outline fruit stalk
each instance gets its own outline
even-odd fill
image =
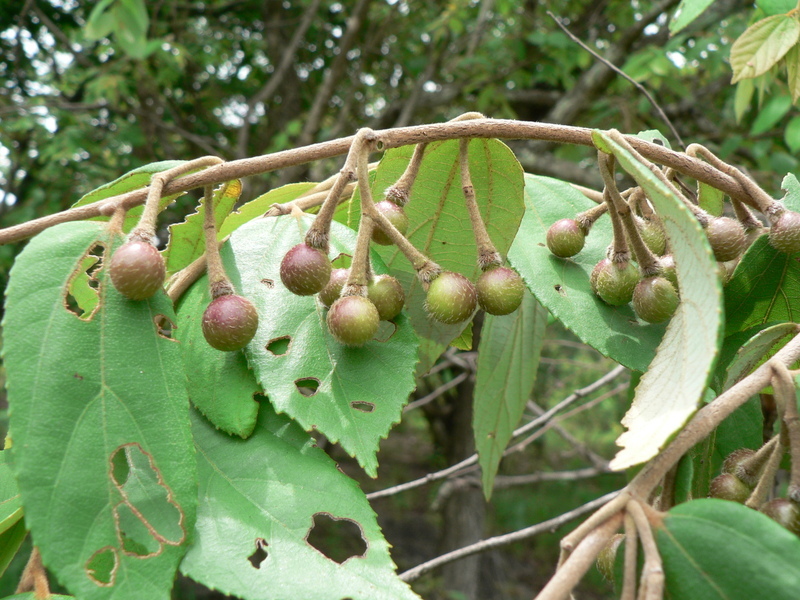
[[[399,179],[385,191],[385,197],[401,207],[405,206],[409,202],[411,189],[418,174],[427,145],[427,143],[420,143],[415,146],[411,159],[406,169]]]
[[[461,174],[461,183],[466,205],[472,225],[478,251],[478,264],[483,271],[493,266],[502,266],[502,259],[493,244],[489,235],[477,204],[474,187],[471,180],[468,151],[469,139],[460,139],[459,144],[459,162]]]
[[[776,436],[777,442],[772,449],[764,466],[760,474],[759,480],[750,496],[745,503],[746,506],[758,510],[766,501],[773,488],[775,476],[779,468],[782,457],[785,451],[785,446],[780,442],[780,436]]]
[[[220,253],[217,238],[217,231],[214,214],[213,191],[212,186],[206,186],[204,190],[203,206],[204,212],[205,256],[212,300],[220,296],[234,293],[233,287],[225,272]]]
[[[605,201],[600,204],[578,214],[574,220],[586,236],[593,225],[601,216],[607,212],[608,212],[609,207]]]
[[[368,154],[365,150],[359,158],[357,165],[357,174],[361,198],[362,208],[358,231],[357,241],[348,278],[343,290],[341,296],[366,296],[368,283],[372,276],[369,251],[374,227],[374,220],[370,213],[376,213],[368,179]],[[364,206],[368,206],[372,209],[365,210]]]
[[[773,388],[780,407],[782,403],[783,420],[782,425],[782,431],[785,435],[791,459],[790,478],[787,493],[788,497],[795,502],[800,502],[800,417],[797,406],[797,396],[793,377],[786,366],[777,362],[773,367],[775,375],[773,379]]]

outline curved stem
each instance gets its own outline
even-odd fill
[[[376,131],[375,135],[381,140],[384,149],[428,142],[466,137],[512,139],[535,139],[550,142],[593,146],[590,129],[545,123],[495,119],[474,119]],[[169,195],[233,179],[262,174],[284,168],[345,154],[353,143],[354,135],[349,137],[251,158],[226,162],[171,181],[164,186],[162,194]],[[739,180],[698,159],[637,138],[620,136],[640,154],[648,159],[673,168],[677,171],[708,184],[749,204],[753,202],[750,195]],[[0,230],[0,245],[27,238],[54,224],[112,214],[117,207],[128,209],[143,203],[147,194],[146,189],[139,189],[93,203],[64,211]]]
[[[482,271],[494,266],[502,265],[502,259],[492,242],[480,213],[470,173],[468,151],[469,139],[460,139],[459,144],[459,162],[461,177],[461,184],[466,206],[472,226],[478,252],[478,263]]]
[[[407,204],[410,198],[410,193],[414,182],[419,172],[427,145],[427,143],[420,143],[415,146],[411,159],[403,174],[395,183],[386,190],[385,195],[386,199],[390,200],[399,206],[403,207]]]
[[[205,255],[209,280],[209,284],[212,300],[224,295],[230,295],[234,293],[233,287],[224,269],[219,249],[214,211],[213,190],[212,186],[206,186],[203,199],[205,244]]]

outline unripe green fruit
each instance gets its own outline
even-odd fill
[[[343,268],[332,269],[330,278],[327,284],[319,293],[319,298],[325,307],[330,307],[340,296],[349,275],[349,269]]]
[[[515,311],[521,304],[525,287],[522,279],[516,271],[506,267],[498,266],[483,272],[476,282],[477,295],[479,306],[488,313],[494,315],[506,315]]]
[[[387,321],[392,319],[400,313],[403,307],[405,300],[405,295],[402,287],[397,279],[388,275],[380,275],[373,278],[368,287],[368,298],[376,308],[378,312],[380,320]]]
[[[464,321],[472,315],[477,305],[477,292],[474,285],[463,275],[453,272],[444,272],[431,282],[427,294],[425,306],[426,310],[431,317],[446,324],[456,324]]]
[[[643,241],[654,254],[661,256],[666,250],[666,234],[660,224],[648,219],[644,219],[640,217],[635,217],[636,224]]]
[[[327,323],[329,331],[339,342],[349,346],[360,346],[373,338],[378,329],[380,320],[377,309],[367,298],[360,296],[346,296],[335,301],[328,312],[327,317]]]
[[[789,499],[783,498],[776,498],[762,505],[759,510],[796,535],[800,535],[800,507]]]
[[[747,501],[751,493],[751,488],[731,473],[724,473],[714,478],[710,483],[709,497],[737,502],[743,504]]]
[[[119,293],[132,300],[142,300],[152,297],[163,285],[166,272],[164,260],[159,251],[151,244],[141,241],[129,241],[118,248],[114,253],[110,261],[109,274],[113,284]]]
[[[640,274],[638,268],[630,262],[616,263],[604,258],[595,268],[597,272],[593,271],[594,283],[594,288],[598,296],[609,305],[618,306],[630,303],[635,288],[640,279]]]
[[[573,256],[580,252],[584,245],[585,239],[585,235],[575,220],[571,219],[561,219],[549,227],[546,236],[546,243],[552,254],[561,258],[565,258]]]
[[[800,213],[790,211],[786,211],[780,216],[775,224],[770,228],[769,239],[772,246],[782,252],[789,254],[800,252]]]
[[[666,278],[657,276],[643,279],[635,287],[632,300],[634,311],[641,319],[650,323],[658,323],[669,319],[674,313],[679,303],[679,297],[673,285]]]
[[[389,220],[392,224],[401,234],[405,234],[408,228],[409,220],[402,208],[396,204],[388,200],[384,200],[375,204],[375,208]],[[380,245],[391,245],[393,242],[385,232],[376,226],[373,231],[372,236],[373,241]]]
[[[614,569],[617,553],[620,546],[625,541],[625,534],[618,533],[613,535],[600,552],[596,560],[596,565],[602,576],[608,581],[613,583],[614,579]]]
[[[202,320],[202,328],[205,339],[214,348],[223,351],[233,351],[241,349],[249,343],[255,335],[258,325],[258,316],[255,306],[247,299],[239,295],[231,294],[221,296],[213,300],[205,310]]]
[[[303,296],[316,294],[321,291],[330,280],[332,267],[329,258],[322,252],[305,244],[298,244],[290,249],[283,258],[280,267],[280,276],[283,283],[292,293]]]
[[[746,235],[743,227],[738,220],[726,217],[712,218],[708,224],[705,231],[715,257],[718,262],[724,262],[732,260],[736,258],[743,252],[747,245]]]
[[[660,258],[659,261],[660,275],[672,283],[676,290],[679,290],[677,276],[676,268],[673,255],[669,254]]]

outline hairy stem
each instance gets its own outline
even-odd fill
[[[203,201],[204,215],[205,253],[210,289],[212,300],[224,295],[234,294],[234,289],[224,269],[217,239],[217,230],[214,211],[213,192],[212,186],[206,186]]]
[[[636,576],[638,564],[638,533],[633,518],[628,510],[625,515],[625,541],[624,570],[622,590],[620,600],[635,600],[636,594]]]
[[[386,190],[385,195],[386,199],[390,200],[399,206],[403,207],[407,204],[410,198],[410,193],[413,185],[419,172],[427,145],[426,143],[420,143],[415,146],[411,159],[403,174],[395,183]]]
[[[800,415],[798,414],[797,397],[794,378],[786,366],[777,362],[773,367],[775,374],[773,381],[773,388],[777,397],[782,399],[779,405],[783,404],[782,411],[783,415],[782,430],[786,438],[791,459],[790,478],[787,492],[790,499],[796,502],[800,502]]]
[[[468,151],[469,139],[460,139],[459,144],[459,163],[461,175],[461,184],[466,206],[472,226],[478,251],[478,263],[482,271],[494,266],[502,265],[502,259],[492,242],[481,215],[476,199],[475,192],[470,173]]]

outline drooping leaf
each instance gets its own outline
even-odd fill
[[[494,478],[504,451],[522,415],[533,388],[546,327],[547,312],[527,290],[521,306],[514,313],[503,316],[486,315],[481,331],[478,354],[473,413],[473,428],[482,476],[484,494],[488,500],[492,493]]]
[[[601,217],[593,226],[582,251],[570,259],[556,258],[546,247],[546,233],[550,225],[563,218],[573,218],[579,213],[596,205],[568,183],[554,179],[526,174],[525,198],[526,210],[518,235],[509,253],[509,260],[524,278],[528,287],[547,310],[586,343],[605,355],[633,370],[645,371],[655,354],[655,349],[664,332],[664,325],[645,325],[638,321],[629,306],[613,307],[602,302],[591,290],[589,280],[590,274],[596,263],[605,258],[606,250],[612,239],[611,224],[607,216]],[[586,315],[599,315],[591,319]]]
[[[0,534],[0,578],[4,573],[16,555],[22,545],[27,534],[24,519],[21,518]]]
[[[164,254],[168,277],[185,267],[205,252],[205,236],[203,225],[205,210],[202,203],[194,213],[187,216],[184,222],[174,224],[169,227],[169,242]],[[213,200],[215,220],[218,233],[218,239],[225,237],[218,231],[238,200],[242,190],[241,180],[233,180],[223,184],[213,192]]]
[[[755,136],[760,135],[772,129],[789,111],[792,105],[791,98],[787,95],[776,95],[769,100],[761,109],[755,119],[751,128],[750,135]]]
[[[789,91],[791,94],[793,103],[797,103],[800,98],[800,45],[795,45],[788,51],[784,57],[787,70],[787,82]]]
[[[113,181],[103,185],[86,194],[71,206],[76,207],[97,202],[101,200],[142,188],[149,184],[152,175],[179,166],[187,161],[173,160],[171,161],[161,161],[148,164],[130,171]],[[123,229],[128,232],[136,225],[143,210],[141,205],[128,211],[124,220]],[[164,196],[161,201],[161,208],[166,206],[181,194]],[[99,221],[107,221],[111,217],[105,216],[100,216],[93,219]]]
[[[244,223],[261,216],[274,204],[286,203],[294,200],[318,184],[311,182],[288,184],[272,190],[246,203],[227,216],[219,232],[221,238],[227,236]]]
[[[753,78],[765,73],[775,65],[797,42],[800,37],[800,23],[795,16],[783,15],[775,15],[763,19],[750,26],[734,43],[731,48],[730,62],[733,72],[732,84],[746,78]]]
[[[725,312],[727,316],[726,329],[729,334],[772,322],[794,322],[800,319],[800,264],[791,256],[778,251],[769,244],[768,236],[763,235],[752,244],[742,258],[726,288],[725,301]]]
[[[800,587],[800,539],[763,514],[734,502],[712,499],[700,499],[676,506],[663,518],[663,525],[655,528],[657,546],[662,558],[665,577],[665,587],[671,598],[699,600],[751,600],[755,598],[768,598],[776,600],[794,600]]]
[[[610,147],[619,163],[644,190],[662,220],[675,260],[681,300],[668,325],[655,357],[637,387],[633,405],[624,418],[622,423],[628,430],[616,441],[622,448],[611,462],[612,469],[623,469],[647,460],[656,454],[674,432],[678,430],[696,409],[710,377],[723,334],[722,291],[716,272],[717,268],[706,237],[696,220],[678,197],[645,166],[603,132],[595,131],[593,137],[602,139]]]
[[[671,20],[669,26],[670,34],[674,35],[690,24],[706,10],[713,2],[713,0],[682,0]]]
[[[409,219],[409,227],[406,236],[413,245],[446,270],[459,272],[475,282],[480,272],[477,262],[477,249],[471,223],[465,206],[460,177],[458,141],[431,143],[427,148],[405,212]],[[469,145],[470,173],[480,211],[492,241],[503,256],[507,253],[516,233],[524,211],[522,170],[512,151],[504,143],[489,139],[473,139]],[[445,325],[430,319],[424,309],[425,294],[412,266],[394,245],[375,248],[405,290],[409,317],[420,339],[420,361],[417,374],[425,373],[450,343],[460,335],[467,322],[455,325]],[[387,151],[376,169],[372,190],[375,201],[382,199],[384,191],[403,174],[414,148],[409,146]],[[360,196],[357,192],[351,200],[348,225],[356,230],[360,217]]]
[[[251,434],[255,426],[259,405],[254,396],[262,391],[242,352],[225,352],[214,349],[205,340],[201,326],[202,316],[210,301],[207,277],[202,277],[185,294],[178,307],[176,337],[180,342],[186,372],[191,374],[187,382],[187,389],[190,400],[214,425],[225,432],[245,438]]]
[[[294,423],[265,405],[261,409],[256,430],[247,441],[225,436],[194,412],[193,430],[197,451],[200,501],[194,541],[181,565],[182,572],[209,587],[249,600],[288,598],[299,600],[361,600],[414,599],[418,597],[395,575],[395,567],[389,555],[389,547],[378,526],[375,515],[357,484],[338,470],[336,464]],[[360,533],[364,543],[357,542],[353,557],[341,562],[345,556],[328,556],[309,543],[309,533],[319,517],[330,517]],[[341,545],[345,536],[336,532],[331,543]]]
[[[755,89],[755,79],[741,79],[736,85],[736,89],[734,99],[734,109],[735,119],[737,123],[741,123],[742,119],[750,107],[751,102]]]
[[[791,152],[796,154],[800,149],[800,116],[795,116],[788,122],[784,131],[784,141]]]
[[[314,296],[298,297],[289,292],[280,281],[279,269],[282,258],[291,247],[302,242],[313,217],[282,216],[254,220],[236,230],[222,250],[223,260],[236,289],[255,304],[259,313],[259,327],[255,337],[245,350],[248,360],[273,407],[298,421],[306,430],[317,429],[356,458],[368,474],[375,476],[377,464],[376,454],[380,440],[400,418],[403,406],[414,387],[414,370],[417,360],[417,339],[407,317],[402,313],[391,323],[383,323],[375,338],[362,347],[345,347],[334,339],[327,330],[325,319],[327,312]],[[353,255],[356,233],[335,222],[331,230],[331,259],[342,253]],[[377,274],[387,270],[375,254],[372,263]]]
[[[196,503],[196,480],[183,371],[177,342],[160,336],[155,324],[163,317],[175,322],[170,301],[162,292],[147,301],[135,302],[123,298],[108,281],[106,268],[98,272],[99,309],[88,319],[79,318],[65,302],[68,283],[86,255],[102,245],[104,264],[121,238],[109,240],[103,224],[77,221],[52,227],[32,239],[14,263],[7,291],[3,349],[10,405],[10,429],[14,431],[13,465],[25,510],[25,520],[39,546],[45,563],[61,582],[83,599],[139,599],[146,588],[148,598],[168,598],[186,535],[192,528]]]

